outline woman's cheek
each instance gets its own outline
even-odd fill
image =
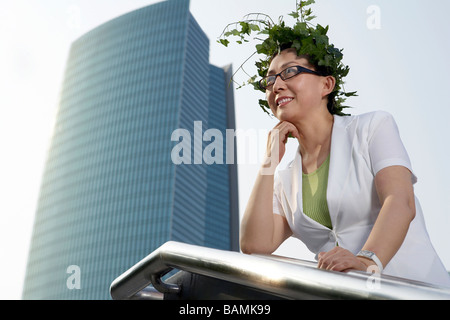
[[[267,101],[272,112],[273,114],[275,110],[275,104],[273,94],[272,95],[269,91],[269,93],[266,93],[266,101]]]

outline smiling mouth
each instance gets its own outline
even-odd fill
[[[278,107],[283,106],[287,104],[293,100],[293,98],[291,98],[285,97],[287,98],[282,98],[278,100],[277,101],[277,105]]]

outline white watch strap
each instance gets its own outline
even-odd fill
[[[364,257],[369,259],[375,262],[379,269],[380,274],[383,270],[383,266],[380,260],[376,255],[374,252],[367,250],[362,250],[356,255],[359,256]]]

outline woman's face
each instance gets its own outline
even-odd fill
[[[293,77],[284,81],[278,76],[274,85],[266,89],[266,98],[273,114],[281,121],[287,121],[294,122],[313,110],[318,108],[321,104],[323,96],[323,77],[307,73],[301,73]],[[283,51],[272,60],[268,71],[268,75],[272,75],[277,74],[289,67],[296,66],[301,66],[314,71],[314,68],[305,57],[299,57],[294,49],[288,49]]]

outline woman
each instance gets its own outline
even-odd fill
[[[237,37],[237,44],[249,43],[253,39],[263,40],[256,47],[256,52],[263,58],[256,63],[258,74],[262,79],[257,86],[252,76],[249,80],[256,89],[265,92],[267,100],[260,100],[260,107],[267,112],[267,107],[279,121],[268,137],[266,156],[257,178],[241,223],[241,248],[244,253],[273,253],[290,235],[300,239],[316,256],[319,268],[343,272],[354,269],[369,272],[376,271],[386,274],[449,287],[450,278],[429,239],[420,205],[414,194],[413,184],[418,180],[413,173],[408,155],[400,138],[396,123],[390,114],[378,111],[356,116],[348,116],[343,113],[345,99],[356,94],[342,90],[345,77],[350,69],[342,63],[343,53],[328,41],[328,26],[312,25],[313,14],[309,7],[314,1],[296,1],[296,10],[288,15],[298,20],[292,28],[286,25],[281,17],[276,24],[269,16],[259,13],[247,15],[245,20],[230,24],[225,29],[219,42],[226,46],[230,43],[228,37]],[[294,137],[300,146],[288,168],[275,170],[284,155],[287,138]],[[251,38],[253,32],[259,33],[257,37]],[[261,35],[267,35],[267,39],[260,39]]]
[[[432,245],[426,230],[420,206],[414,194],[413,185],[417,180],[412,171],[409,159],[400,139],[395,120],[386,112],[377,112],[356,116],[340,116],[330,113],[328,98],[335,88],[336,80],[333,76],[320,73],[307,56],[299,55],[297,49],[284,49],[272,59],[266,76],[260,83],[265,90],[268,104],[274,116],[280,121],[270,133],[267,142],[266,160],[257,178],[241,224],[241,248],[244,253],[272,253],[291,235],[303,241],[312,252],[316,253],[319,268],[336,271],[361,270],[377,270],[382,273],[450,287],[449,276]],[[294,159],[287,168],[268,172],[268,168],[275,168],[284,156],[286,140],[291,136],[299,142],[299,148]]]

